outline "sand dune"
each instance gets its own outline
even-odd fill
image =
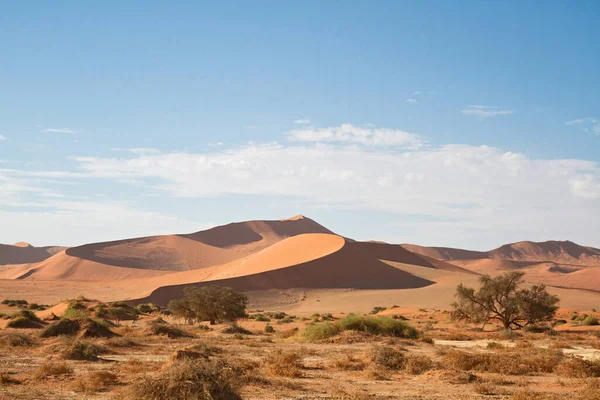
[[[585,247],[569,241],[557,241],[535,242],[524,241],[505,245],[493,250],[485,252],[439,247],[427,247],[410,244],[403,245],[403,247],[413,252],[446,261],[488,259],[495,259],[519,261],[550,261],[565,264],[596,266],[600,266],[600,249],[596,249],[591,247]]]
[[[12,245],[6,245],[0,244],[0,265],[6,265],[23,264],[39,262],[47,259],[53,255],[61,251],[65,250],[65,247],[55,247],[51,246],[45,247],[36,247],[24,242],[19,242]]]
[[[342,288],[365,289],[397,289],[423,287],[434,283],[388,265],[381,261],[373,251],[369,251],[372,243],[353,242],[334,235],[313,234],[298,236],[280,244],[281,248],[271,253],[270,249],[249,259],[232,272],[232,268],[224,268],[225,274],[213,274],[204,281],[185,285],[164,286],[157,289],[148,296],[136,301],[141,302],[149,301],[159,304],[164,304],[173,298],[182,297],[184,287],[213,284],[230,287],[242,291],[300,288]],[[329,250],[341,245],[336,251],[321,257],[286,266],[274,254],[284,254],[288,249],[298,251],[300,240],[306,246],[322,242],[332,243]],[[265,263],[271,267],[264,267]]]
[[[78,280],[107,280],[151,277],[169,272],[195,270],[223,264],[239,259],[266,248],[286,238],[305,233],[330,233],[332,232],[312,220],[301,215],[286,220],[268,221],[252,221],[230,224],[191,234],[177,235],[154,236],[91,244],[70,248],[51,258],[45,257],[43,262],[35,263],[37,260],[22,262],[29,264],[7,267],[0,275],[0,279],[28,279],[51,280],[61,279]]]

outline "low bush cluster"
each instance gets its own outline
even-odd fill
[[[405,338],[418,338],[418,331],[412,326],[403,321],[381,316],[377,317],[363,316],[356,314],[348,314],[347,316],[335,322],[310,323],[301,334],[306,340],[319,340],[331,337],[342,331],[355,331],[368,333],[374,335],[378,335]]]

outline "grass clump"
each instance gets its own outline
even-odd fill
[[[285,377],[294,378],[302,376],[301,368],[303,368],[302,359],[303,359],[302,354],[298,351],[291,350],[287,351],[277,350],[277,351],[268,356],[266,360],[266,366],[269,372],[275,375]]]
[[[445,353],[442,357],[442,365],[447,368],[468,371],[475,371],[495,373],[507,375],[523,375],[541,373],[551,373],[563,358],[562,352],[554,350],[527,348],[519,349],[506,349],[496,353],[471,353],[459,350],[451,350]]]
[[[375,315],[373,314],[378,314],[378,313],[387,309],[387,307],[377,306],[370,311],[370,314]]]
[[[265,333],[274,333],[275,331],[274,327],[272,325],[268,324],[267,324],[264,329]]]
[[[336,335],[341,331],[341,327],[337,324],[329,322],[325,322],[321,323],[312,323],[306,326],[301,335],[304,338],[310,341],[322,340]]]
[[[154,335],[164,335],[170,338],[194,337],[191,334],[179,328],[166,323],[167,322],[161,322],[153,321],[150,325],[150,333]]]
[[[14,328],[42,328],[43,322],[39,319],[35,313],[29,310],[20,310],[10,315],[10,320],[5,327]]]
[[[375,345],[371,350],[371,359],[374,364],[380,367],[392,370],[399,370],[403,368],[405,364],[406,358],[403,352],[392,347]]]
[[[7,344],[12,347],[29,347],[35,345],[35,342],[31,336],[25,334],[12,332],[8,334],[5,339]]]
[[[40,366],[34,375],[34,380],[39,380],[44,379],[50,377],[67,376],[73,374],[73,369],[65,363],[47,363]]]
[[[596,360],[586,360],[578,358],[569,358],[564,360],[556,367],[554,372],[561,377],[572,378],[596,378],[600,377],[600,361]]]
[[[365,362],[351,354],[345,354],[344,356],[336,360],[331,364],[337,369],[348,371],[355,371],[364,370],[366,366]]]
[[[64,359],[73,360],[94,361],[98,361],[98,355],[101,351],[101,347],[89,342],[76,340],[71,347],[64,351],[62,355]]]
[[[589,315],[581,322],[582,327],[583,326],[595,326],[600,325],[600,323],[596,317]]]
[[[249,335],[253,333],[252,332],[240,326],[236,323],[235,322],[230,324],[227,328],[223,329],[222,333],[231,334],[245,334]]]
[[[106,389],[110,386],[117,385],[119,382],[118,376],[112,372],[104,371],[94,371],[78,377],[73,384],[73,391],[88,394],[92,394]]]
[[[130,399],[143,400],[171,400],[175,399],[198,400],[210,400],[225,399],[232,400],[241,399],[238,391],[243,382],[240,378],[239,373],[221,360],[181,360],[174,363],[165,371],[158,376],[146,377],[143,381],[132,386]]]
[[[78,320],[74,320],[62,318],[47,326],[40,335],[43,338],[54,337],[63,335],[70,336],[74,336],[79,332],[80,328],[80,324]]]
[[[27,304],[29,303],[25,300],[20,300],[8,299],[4,299],[1,304],[6,305],[10,307],[21,307],[29,305]]]
[[[313,323],[308,325],[301,335],[308,340],[318,340],[325,339],[347,330],[363,332],[376,335],[388,336],[406,338],[418,338],[418,332],[415,328],[403,321],[393,319],[393,318],[379,316],[379,317],[362,316],[357,314],[348,314],[347,316],[333,323],[331,322]]]

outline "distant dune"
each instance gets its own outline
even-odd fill
[[[66,249],[65,247],[52,246],[44,247],[36,247],[24,242],[19,242],[12,245],[8,245],[0,244],[0,265],[20,264],[33,263],[43,261],[56,254]]]
[[[522,261],[534,261],[538,262],[547,261],[566,264],[596,266],[600,266],[600,249],[589,247],[584,247],[570,241],[557,241],[535,242],[525,241],[505,245],[493,250],[485,252],[439,247],[427,247],[410,244],[404,244],[403,247],[413,252],[442,260],[450,261],[459,260],[494,259]]]
[[[344,307],[349,311],[368,307],[360,302],[368,298],[399,303],[401,299],[412,306],[423,304],[448,304],[458,283],[476,283],[478,274],[496,274],[515,269],[524,271],[526,280],[566,288],[596,290],[600,279],[600,250],[567,242],[523,242],[506,245],[494,250],[483,252],[448,248],[390,244],[378,241],[360,242],[338,235],[309,218],[299,215],[292,218],[272,221],[249,221],[229,224],[189,234],[153,236],[90,244],[71,248],[36,248],[24,243],[0,246],[0,290],[7,296],[51,303],[82,294],[106,301],[125,300],[135,303],[150,301],[163,305],[172,299],[182,296],[184,288],[208,285],[223,285],[251,294],[251,299],[262,306],[272,305],[305,308],[299,303],[309,300],[307,293],[315,295],[310,301],[329,303],[333,308]],[[574,304],[583,304],[585,292],[577,292]]]

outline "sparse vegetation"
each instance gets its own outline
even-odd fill
[[[44,379],[50,377],[64,376],[73,374],[73,369],[66,364],[61,362],[62,363],[46,363],[41,365],[36,372],[33,379],[39,380]]]
[[[265,363],[268,371],[277,376],[288,377],[293,378],[302,376],[302,371],[303,365],[302,363],[303,355],[298,351],[289,350],[287,351],[278,350],[268,356]]]
[[[212,326],[218,321],[223,322],[231,322],[246,316],[246,307],[248,300],[245,295],[238,293],[231,289],[215,286],[207,286],[196,289],[192,288],[184,289],[184,298],[170,301],[168,308],[174,315],[182,318],[189,322],[196,321],[209,321]]]
[[[451,304],[453,308],[452,317],[458,321],[481,322],[485,323],[494,320],[499,321],[505,329],[523,328],[523,326],[551,320],[554,316],[558,307],[559,298],[547,292],[544,285],[535,285],[527,289],[519,289],[524,273],[519,271],[511,271],[493,278],[488,275],[484,275],[480,277],[481,286],[479,290],[472,288],[465,287],[462,283],[458,285],[456,295],[457,301]]]
[[[167,400],[180,399],[199,400],[228,399],[232,400],[241,399],[238,392],[239,388],[243,382],[239,379],[240,375],[226,363],[220,360],[213,361],[199,360],[181,360],[173,364],[165,371],[158,376],[145,377],[143,381],[132,386],[130,398],[138,400]]]

